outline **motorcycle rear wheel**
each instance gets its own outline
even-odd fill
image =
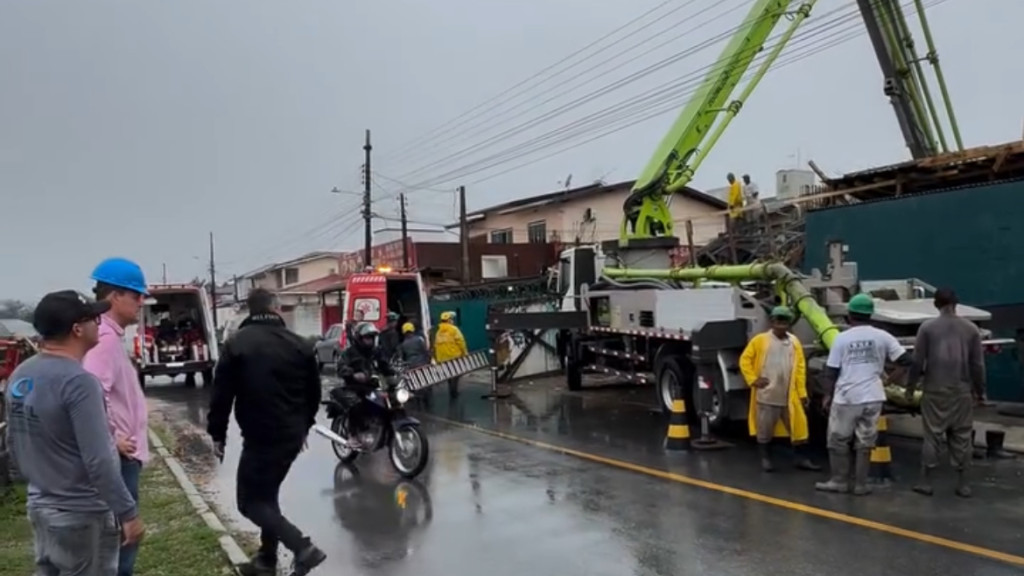
[[[419,426],[411,424],[405,424],[396,428],[390,439],[389,446],[389,457],[394,468],[401,477],[408,479],[415,478],[425,469],[429,460],[429,443]],[[399,437],[406,437],[410,451],[415,452],[415,457],[411,458],[404,454],[405,450]]]
[[[330,442],[337,459],[343,463],[348,464],[354,461],[359,456],[359,452],[349,447],[340,445],[334,442]],[[347,416],[338,416],[331,420],[331,431],[344,438],[348,439],[347,420]]]

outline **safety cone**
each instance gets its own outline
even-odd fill
[[[878,433],[875,447],[871,450],[870,458],[869,481],[873,484],[885,486],[889,484],[893,479],[892,464],[892,455],[887,435],[888,427],[887,416],[881,415],[878,421]]]
[[[689,427],[687,421],[685,403],[682,399],[677,399],[672,402],[669,424],[665,441],[665,449],[671,451],[688,451],[691,447],[691,443]]]

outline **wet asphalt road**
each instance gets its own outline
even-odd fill
[[[666,454],[662,448],[665,421],[640,405],[647,394],[604,389],[575,393],[523,388],[512,398],[496,402],[479,398],[484,389],[469,386],[454,404],[439,389],[424,420],[431,444],[431,464],[418,481],[400,481],[383,454],[357,461],[354,470],[339,466],[326,440],[311,437],[309,450],[301,455],[283,489],[281,501],[284,512],[330,556],[318,574],[407,575],[522,575],[530,572],[574,576],[724,574],[740,576],[761,574],[855,576],[869,574],[1002,576],[1024,574],[1024,558],[998,555],[1024,555],[1024,465],[1015,460],[977,465],[974,500],[954,499],[950,483],[939,482],[937,496],[929,500],[910,492],[917,447],[895,443],[897,484],[868,498],[817,494],[811,486],[824,475],[783,469],[769,476],[758,471],[752,447],[741,441],[724,453]],[[235,430],[225,459],[212,478],[224,510],[232,510],[238,438]],[[150,396],[178,406],[183,417],[201,423],[203,392],[154,389]],[[466,428],[467,424],[521,439],[517,441]],[[575,456],[557,452],[553,446],[579,451]]]

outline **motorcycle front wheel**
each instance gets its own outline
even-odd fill
[[[348,464],[354,461],[360,453],[347,446],[344,446],[332,441],[331,446],[337,458],[343,463]],[[348,439],[347,425],[345,416],[338,416],[331,420],[331,431],[343,438]]]
[[[418,425],[404,424],[396,428],[390,440],[389,455],[393,466],[400,476],[409,479],[416,477],[424,470],[428,462],[429,454],[429,443]]]

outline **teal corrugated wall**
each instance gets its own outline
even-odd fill
[[[840,239],[849,246],[848,259],[857,263],[861,278],[878,280],[917,277],[933,285],[954,287],[963,301],[978,306],[992,306],[1024,302],[1024,182],[1017,181],[961,189],[810,212],[806,220],[806,248],[804,268],[823,267],[827,260],[826,243],[831,239]]]
[[[1024,180],[983,185],[811,212],[806,217],[806,249],[803,269],[823,268],[827,260],[827,242],[839,239],[849,246],[847,259],[857,263],[859,276],[864,279],[879,280],[915,277],[935,286],[947,286],[956,290],[964,303],[982,307],[1024,305]],[[1023,401],[1024,393],[1017,350],[1010,350],[989,358],[988,366],[992,400]],[[1003,327],[998,336],[1015,337],[1015,327]]]

